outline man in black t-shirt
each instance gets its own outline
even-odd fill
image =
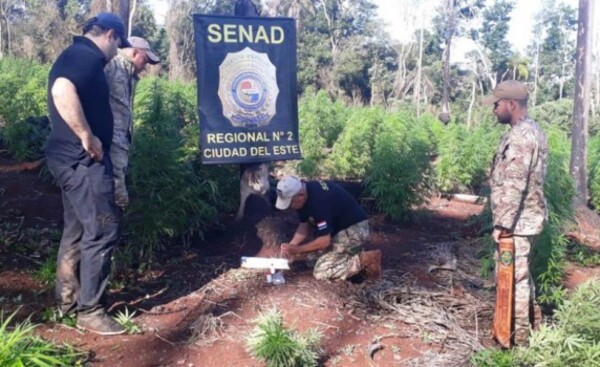
[[[303,181],[293,176],[286,176],[277,184],[277,201],[275,206],[279,209],[284,210],[290,207],[298,212],[300,222],[293,237],[290,242],[281,244],[281,255],[285,257],[291,257],[299,255],[305,255],[309,257],[317,257],[314,267],[314,275],[316,279],[345,280],[359,273],[364,270],[369,278],[378,278],[381,274],[381,251],[361,251],[369,235],[368,219],[365,213],[352,196],[340,186],[332,182],[318,181]],[[306,242],[312,228],[314,239]]]
[[[49,168],[62,190],[64,227],[57,260],[56,298],[63,313],[77,312],[77,327],[102,335],[114,335],[124,333],[125,329],[106,314],[101,302],[110,274],[112,250],[117,238],[118,212],[114,200],[114,190],[112,166],[109,154],[113,130],[113,118],[109,100],[109,90],[104,71],[105,64],[116,55],[117,48],[128,46],[121,20],[115,14],[101,13],[86,22],[82,36],[74,37],[73,43],[60,54],[50,71],[48,85],[48,107],[52,128],[46,147],[46,160]]]

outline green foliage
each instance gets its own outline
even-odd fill
[[[519,362],[525,365],[554,367],[573,366],[590,367],[597,366],[600,359],[600,314],[598,310],[600,306],[600,283],[598,279],[592,279],[579,287],[573,295],[569,297],[558,308],[554,315],[555,323],[548,325],[542,325],[540,329],[531,335],[529,348],[522,348],[515,351],[515,356]]]
[[[359,179],[365,176],[371,165],[372,150],[379,130],[379,127],[386,116],[381,108],[363,108],[359,109],[354,109],[349,117],[347,122],[338,138],[333,146],[331,153],[327,158],[325,164],[328,173],[333,177],[339,179]]]
[[[568,249],[568,256],[570,260],[579,264],[582,266],[587,267],[597,266],[600,265],[600,253],[592,250],[587,247],[573,243]]]
[[[374,147],[372,160],[378,163],[371,166],[366,179],[368,190],[376,200],[376,207],[395,220],[407,219],[407,215],[410,208],[423,202],[431,187],[430,180],[431,170],[429,154],[431,147],[428,140],[424,136],[422,129],[414,118],[410,118],[407,114],[396,114],[386,118],[381,127],[381,131],[377,137]]]
[[[596,209],[600,208],[600,134],[597,134],[589,140],[588,151],[588,183],[589,191],[591,198],[591,203]]]
[[[191,235],[202,235],[202,231],[214,222],[219,211],[232,208],[231,199],[236,197],[232,182],[237,179],[237,175],[222,167],[208,167],[199,165],[197,161],[199,150],[199,133],[195,110],[195,94],[193,86],[167,82],[162,79],[146,78],[140,82],[136,95],[134,144],[130,154],[129,187],[132,197],[132,201],[125,214],[128,239],[127,244],[127,252],[136,254],[146,259],[151,258],[169,239],[180,238],[184,243]]]
[[[539,55],[540,68],[538,86],[539,84],[538,100],[545,101],[562,98],[573,93],[573,80],[575,56],[575,39],[577,27],[577,18],[576,9],[566,3],[555,1],[548,1],[537,16],[537,21],[534,27],[534,42],[540,46]],[[560,84],[563,83],[563,90],[560,96]]]
[[[76,326],[76,317],[77,317],[75,313],[64,314],[58,307],[50,307],[45,309],[42,313],[42,320],[46,322],[59,323],[63,324],[70,327],[75,328]]]
[[[599,279],[592,279],[580,286],[575,293],[565,298],[563,303],[556,310],[552,323],[541,325],[540,329],[532,332],[529,342],[529,347],[519,347],[509,351],[491,350],[485,350],[477,353],[471,358],[471,362],[478,367],[525,366],[561,367],[566,366],[596,367],[600,358],[600,314],[598,310],[600,306],[600,284]]]
[[[120,310],[115,317],[115,321],[125,328],[127,334],[131,335],[143,333],[141,327],[134,322],[134,318],[136,313],[136,311],[129,313],[129,311],[126,307],[124,312]]]
[[[511,13],[515,5],[512,1],[506,0],[497,0],[483,11],[483,23],[480,32],[481,39],[489,53],[493,68],[498,76],[503,74],[508,67],[512,52],[510,44],[506,39],[509,29],[509,23],[511,19]]]
[[[319,332],[313,329],[303,335],[294,330],[287,329],[283,324],[282,314],[274,309],[265,313],[261,314],[254,320],[257,324],[255,328],[247,339],[247,345],[252,355],[265,360],[267,367],[306,367],[317,366],[319,356],[322,352],[319,344],[321,336]]]
[[[49,256],[35,272],[34,274],[34,278],[42,282],[47,285],[53,285],[55,281],[57,265],[56,264],[56,256]]]
[[[556,127],[570,136],[573,124],[573,99],[561,99],[556,101],[546,102],[531,109],[531,117],[545,128]],[[590,131],[597,131],[598,127],[597,126],[593,127],[590,124]]]
[[[50,127],[49,120],[45,117],[30,117],[22,121],[8,124],[2,132],[2,138],[12,156],[19,161],[33,160],[43,157],[43,149],[46,139],[50,132]]]
[[[0,104],[0,117],[5,120],[8,124],[20,122],[31,116],[41,116],[46,114],[46,95],[47,91],[46,86],[49,69],[49,65],[42,65],[36,62],[21,59],[5,58],[0,61],[0,100],[4,102]]]
[[[512,352],[507,350],[502,350],[488,349],[475,353],[471,358],[471,364],[476,367],[513,367],[517,366],[515,358]]]
[[[0,60],[0,102],[0,127],[3,120],[6,125],[0,132],[0,139],[3,140],[10,153],[19,161],[41,158],[42,154],[42,147],[50,128],[45,118],[36,118],[46,114],[46,83],[48,72],[48,66],[39,64],[35,62],[19,59],[8,58]]]
[[[16,325],[12,328],[8,326],[16,313],[11,314],[8,318],[0,317],[0,364],[4,367],[58,367],[63,366],[67,367],[80,366],[82,354],[76,351],[70,346],[56,346],[34,335],[33,332],[36,326],[27,321]]]
[[[348,117],[347,109],[339,102],[332,102],[325,91],[320,91],[315,94],[309,90],[299,104],[299,131],[301,148],[304,159],[298,164],[297,169],[301,175],[310,178],[317,178],[323,175],[323,163],[342,130]]]
[[[479,125],[470,129],[464,125],[455,123],[449,124],[444,131],[436,132],[438,157],[435,163],[435,175],[438,189],[443,192],[455,192],[474,191],[484,183],[488,171],[503,129],[485,120]]]
[[[573,215],[571,203],[574,192],[573,183],[569,171],[570,144],[566,135],[556,127],[546,130],[549,148],[548,167],[544,190],[549,214],[548,221],[533,250],[531,267],[533,276],[538,281],[539,301],[543,303],[554,304],[559,304],[564,294],[561,283],[564,274],[567,239],[563,232],[564,228],[571,222]]]

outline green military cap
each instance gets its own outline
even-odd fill
[[[520,100],[524,100],[528,98],[528,92],[527,88],[524,83],[518,81],[512,80],[508,80],[500,83],[493,90],[491,95],[486,96],[483,100],[483,104],[488,105],[492,105],[502,99]]]

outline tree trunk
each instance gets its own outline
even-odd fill
[[[468,114],[467,125],[470,130],[471,127],[471,122],[472,112],[475,100],[476,88],[476,82],[474,79],[472,82],[472,87],[470,104],[469,105]]]
[[[574,179],[575,187],[575,191],[574,206],[586,206],[588,197],[587,182],[587,146],[591,80],[590,75],[591,68],[592,24],[592,19],[593,3],[588,0],[579,0],[579,14],[577,44],[576,76],[574,105],[573,114],[572,143],[570,166],[570,172]]]
[[[2,19],[0,15],[0,60],[3,59],[3,38],[2,23]]]
[[[535,66],[534,85],[534,89],[532,95],[532,106],[536,106],[537,104],[538,79],[539,77],[539,59],[540,39],[536,40]]]
[[[129,16],[128,25],[129,25],[127,31],[128,29],[127,36],[129,37],[131,36],[133,25],[133,20],[137,6],[137,0],[132,0],[132,3]]]
[[[414,97],[413,101],[416,107],[417,116],[420,116],[420,100],[421,100],[420,96],[421,80],[422,66],[423,50],[424,28],[423,22],[421,22],[419,41],[419,55],[418,59],[416,79],[414,83]],[[423,15],[422,18],[423,20]]]
[[[450,52],[452,40],[455,29],[455,11],[454,7],[455,0],[447,0],[446,3],[447,24],[446,33],[446,44],[444,52],[443,73],[443,82],[442,105],[442,111],[438,116],[439,120],[445,124],[449,122],[451,118],[449,102],[450,74]]]
[[[108,12],[112,12],[112,0],[106,0],[105,11]]]
[[[7,54],[8,56],[12,56],[11,36],[11,29],[10,20],[8,16],[9,15],[5,15],[6,22],[7,36]]]
[[[124,26],[124,30],[128,32],[129,30],[130,3],[129,0],[119,0],[119,15],[122,21]]]

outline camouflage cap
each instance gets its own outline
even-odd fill
[[[486,96],[483,100],[483,105],[492,105],[498,101],[502,99],[520,100],[524,100],[528,98],[528,92],[527,88],[524,83],[518,81],[512,80],[500,82],[494,89],[491,95]]]

